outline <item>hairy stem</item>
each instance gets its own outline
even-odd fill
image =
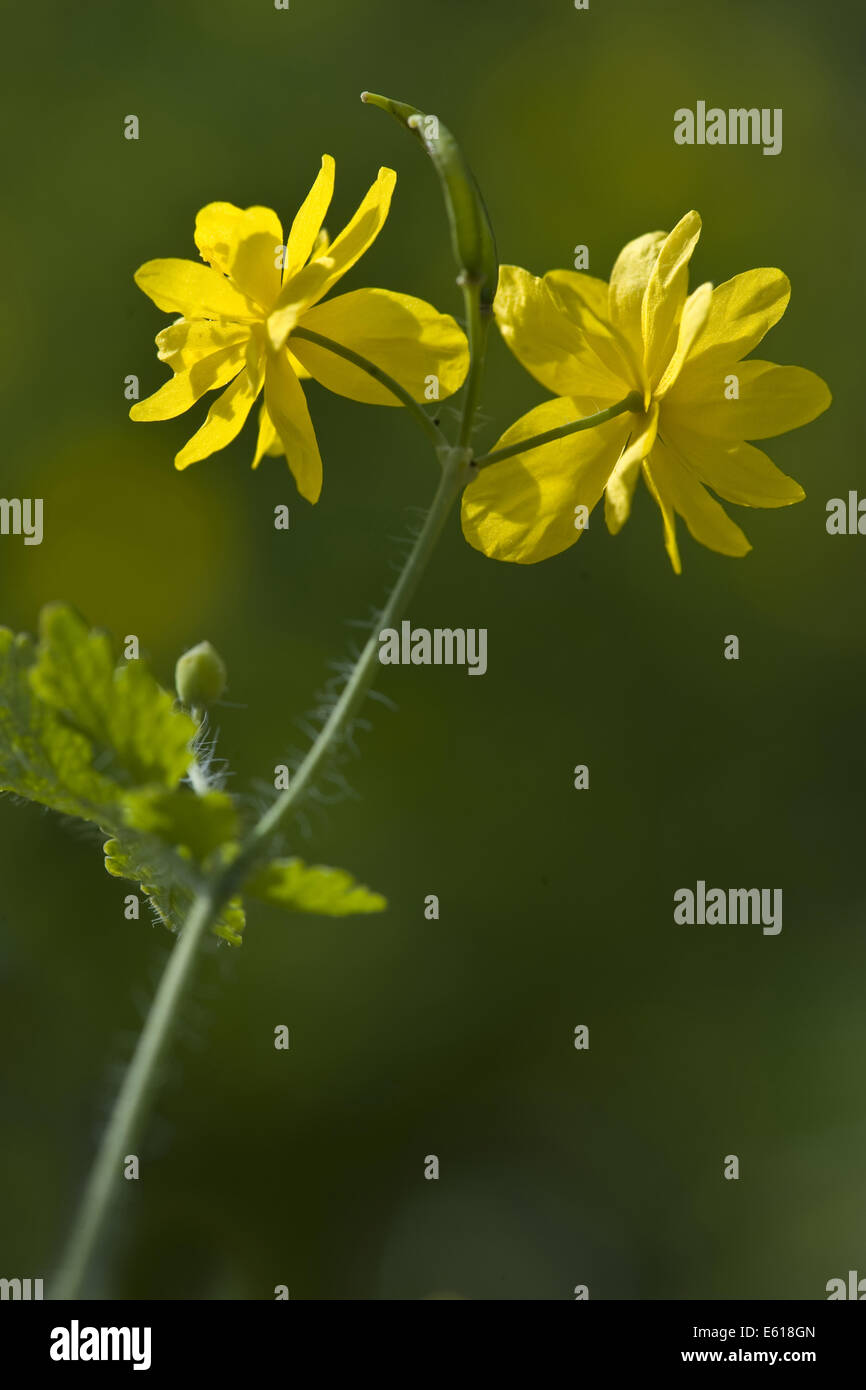
[[[632,392],[621,401],[614,405],[589,416],[569,423],[516,443],[493,451],[474,460],[474,467],[482,468],[578,432],[596,427],[628,411],[639,412],[643,410],[643,399],[638,392]]]
[[[478,406],[490,318],[489,312],[482,313],[478,284],[463,283],[471,357],[457,445],[451,446],[438,426],[400,384],[359,354],[309,330],[294,330],[297,335],[341,356],[384,385],[412,412],[433,444],[441,465],[441,477],[430,510],[395,584],[331,714],[286,789],[258,821],[244,841],[236,858],[198,893],[167,964],[99,1148],[50,1294],[56,1299],[79,1297],[122,1179],[121,1166],[125,1155],[130,1152],[152,1095],[159,1068],[173,1034],[179,1010],[190,983],[200,945],[227,902],[237,892],[282,825],[297,808],[341,740],[379,671],[379,629],[393,626],[405,612],[433,552],[452,507],[473,469],[469,444]],[[196,762],[190,781],[197,792],[203,791],[204,775]]]
[[[166,967],[98,1151],[52,1291],[53,1298],[77,1298],[122,1179],[122,1159],[130,1152],[153,1090],[155,1078],[173,1032],[177,1016],[191,979],[198,950],[207,932],[289,814],[296,809],[353,718],[378,671],[378,630],[372,632],[332,713],[296,773],[290,785],[259,820],[229,868],[198,894]],[[447,517],[468,475],[469,451],[445,447],[438,450],[443,470],[431,508],[380,616],[381,627],[393,626],[405,611],[438,540]]]
[[[321,732],[295,774],[290,785],[260,819],[246,842],[242,854],[251,862],[275,833],[286,817],[304,797],[343,732],[356,713],[379,669],[378,652],[378,627],[370,635],[335,706]],[[423,527],[378,620],[380,628],[392,627],[405,611],[441,533],[445,520],[467,476],[468,452],[460,450],[447,450],[439,486]]]

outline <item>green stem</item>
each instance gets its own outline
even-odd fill
[[[67,1299],[79,1296],[79,1290],[108,1214],[110,1204],[122,1181],[122,1164],[132,1145],[138,1126],[151,1094],[161,1061],[165,1054],[179,1006],[190,980],[192,965],[200,944],[223,903],[217,903],[215,889],[197,897],[163,974],[92,1168],[72,1233],[61,1261],[52,1291],[54,1299]]]
[[[632,392],[620,402],[583,419],[577,420],[506,447],[495,450],[474,460],[474,467],[482,468],[578,432],[598,426],[628,411],[639,412],[643,410],[643,397],[637,392]]]
[[[470,355],[470,365],[464,399],[459,438],[460,446],[465,448],[469,446],[480,397],[484,366],[486,359],[487,339],[492,318],[492,309],[488,306],[482,308],[480,300],[480,288],[477,282],[468,281],[464,275],[460,282],[464,300]]]
[[[260,819],[243,844],[238,856],[216,881],[198,894],[166,967],[104,1135],[51,1293],[54,1298],[77,1298],[121,1181],[123,1159],[131,1150],[192,974],[197,952],[207,932],[290,813],[297,807],[355,714],[378,671],[378,627],[371,634],[332,713],[296,773],[291,784]],[[467,450],[443,448],[439,452],[443,467],[439,483],[429,514],[379,618],[381,628],[392,626],[405,612],[470,469]]]
[[[406,407],[421,426],[436,450],[447,445],[447,440],[435,422],[403,386],[375,364],[353,350],[311,330],[296,327],[290,337],[308,341],[329,351],[354,365],[377,381],[389,391]]]
[[[238,890],[284,822],[302,801],[356,714],[379,669],[379,630],[394,626],[406,610],[434,550],[448,516],[471,471],[470,439],[478,404],[491,314],[481,312],[479,284],[463,283],[471,358],[457,446],[451,446],[442,432],[402,386],[359,354],[311,331],[296,329],[294,333],[345,358],[383,384],[410,409],[435,447],[441,466],[440,480],[427,517],[395,584],[332,712],[285,791],[259,819],[230,865],[197,895],[168,962],[103,1137],[51,1292],[54,1298],[78,1297],[122,1179],[121,1164],[131,1149],[151,1095],[161,1059],[166,1053],[201,943],[226,904]]]
[[[290,785],[263,815],[249,836],[241,856],[251,863],[306,794],[346,727],[352,720],[379,670],[379,631],[394,625],[404,613],[438,540],[448,514],[466,479],[469,457],[460,449],[448,449],[445,453],[439,485],[423,527],[378,620],[376,628],[370,635],[338,700],[315,742],[295,774]]]

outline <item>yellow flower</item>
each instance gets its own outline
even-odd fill
[[[558,270],[538,279],[519,267],[502,266],[495,310],[503,337],[519,361],[555,396],[515,422],[495,447],[506,447],[609,407],[636,389],[645,403],[643,413],[625,413],[595,428],[536,447],[483,469],[463,494],[463,529],[471,544],[493,558],[529,564],[560,553],[579,539],[575,508],[591,511],[604,493],[606,523],[613,534],[625,524],[640,471],[662,514],[666,547],[676,573],[681,570],[674,520],[679,515],[696,541],[726,555],[742,556],[752,547],[707,487],[729,502],[752,507],[780,507],[803,499],[804,491],[748,441],[774,436],[809,422],[827,408],[832,397],[824,381],[808,370],[744,358],[783,315],[790,296],[790,283],[780,270],[755,268],[715,288],[706,283],[688,295],[688,264],[702,227],[697,212],[689,212],[670,233],[652,232],[628,244],[616,260],[609,283],[582,273]]]
[[[178,259],[150,260],[137,271],[135,281],[161,310],[183,316],[156,336],[158,355],[175,373],[153,396],[134,405],[129,413],[134,420],[163,420],[179,415],[211,389],[226,387],[211,406],[205,422],[174,459],[180,470],[229,444],[238,435],[260,391],[265,391],[253,468],[265,453],[285,453],[301,495],[314,503],[321,492],[322,463],[300,378],[311,376],[328,389],[361,402],[397,406],[397,398],[363,370],[317,344],[293,336],[298,329],[313,331],[365,357],[391,376],[418,401],[424,401],[430,376],[437,379],[438,400],[451,394],[461,386],[469,363],[466,338],[453,319],[419,299],[381,289],[360,289],[322,303],[323,298],[374,242],[387,216],[397,175],[384,167],[350,222],[331,244],[321,229],[334,190],[334,159],[325,155],[316,181],[295,218],[285,247],[279,217],[264,206],[240,209],[228,203],[211,203],[197,214],[195,242],[206,264]]]

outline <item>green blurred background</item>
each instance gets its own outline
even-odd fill
[[[692,283],[777,264],[793,279],[792,306],[759,355],[810,367],[829,380],[836,403],[819,422],[769,445],[773,459],[807,488],[805,504],[773,513],[731,509],[755,545],[745,561],[726,560],[683,538],[684,576],[670,573],[656,508],[642,487],[627,529],[611,539],[597,512],[580,547],[537,568],[497,565],[467,547],[455,517],[409,614],[416,625],[489,628],[489,672],[482,681],[451,668],[390,669],[379,682],[398,710],[375,706],[348,775],[354,794],[310,811],[291,842],[306,858],[343,865],[390,897],[387,915],[334,922],[253,911],[242,950],[208,953],[144,1142],[142,1180],[126,1185],[94,1292],[132,1298],[270,1298],[281,1283],[298,1299],[567,1298],[584,1282],[593,1298],[823,1298],[826,1280],[866,1266],[866,1170],[863,717],[865,539],[825,534],[825,502],[861,485],[862,231],[860,5],[787,0],[674,3],[466,0],[293,0],[285,13],[266,0],[95,1],[7,10],[2,295],[3,494],[45,497],[45,543],[0,539],[1,622],[32,630],[44,601],[65,598],[118,637],[134,632],[164,684],[181,649],[207,636],[228,660],[233,707],[221,710],[219,747],[242,794],[306,742],[297,722],[359,634],[345,625],[383,597],[407,527],[433,492],[435,467],[408,419],[308,388],[325,464],[325,492],[314,510],[300,500],[281,459],[252,474],[253,424],[231,448],[178,476],[171,458],[206,412],[160,425],[131,425],[122,381],[135,372],[146,395],[165,379],[151,340],[167,321],[133,285],[133,270],[151,256],[193,256],[194,213],[211,199],[271,205],[291,218],[327,150],[338,162],[332,230],[348,218],[382,162],[399,170],[392,215],[379,241],[340,288],[386,285],[461,311],[437,185],[421,151],[382,114],[357,102],[367,86],[436,112],[458,133],[486,195],[503,259],[543,273],[589,244],[591,272],[605,277],[622,243],[698,207],[705,221]],[[170,939],[158,927],[123,920],[123,885],[104,874],[98,845],[68,823],[5,799],[0,806],[0,1001],[3,1068],[0,1275],[48,1276]],[[784,888],[785,929],[774,939],[751,927],[674,927],[672,893],[696,882]],[[696,103],[784,108],[784,153],[674,146],[673,111]],[[544,395],[496,340],[490,357],[482,446]],[[291,531],[273,531],[273,507],[291,505]],[[574,764],[590,765],[591,791],[572,789]],[[725,634],[740,635],[740,662],[721,659]],[[274,1052],[275,1024],[291,1027],[291,1052]],[[741,1157],[740,1182],[722,1180],[727,1153]],[[571,1045],[578,1023],[590,1025],[589,1053]],[[423,919],[428,893],[440,895],[441,920]],[[141,120],[138,143],[122,138],[127,113]],[[429,1153],[440,1157],[439,1183],[422,1178]]]

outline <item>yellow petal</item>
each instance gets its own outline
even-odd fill
[[[629,517],[636,484],[641,471],[641,459],[633,457],[623,466],[619,460],[605,488],[604,509],[605,521],[610,534],[617,534]]]
[[[244,361],[252,389],[257,396],[263,384],[266,351],[265,346],[265,331],[263,325],[256,325],[246,345]]]
[[[257,468],[263,456],[279,456],[283,454],[282,444],[264,403],[259,410],[259,429],[255,453],[252,465],[253,469]]]
[[[735,365],[734,372],[738,380],[739,399],[726,399],[726,376],[720,371],[717,377],[703,375],[691,378],[687,383],[678,382],[665,400],[665,415],[675,429],[683,428],[725,440],[753,440],[771,437],[808,423],[826,410],[832,399],[826,383],[812,371],[794,366],[783,366],[752,359]]]
[[[319,268],[325,277],[325,285],[320,291],[320,297],[359,260],[377,238],[387,218],[396,182],[396,172],[384,166],[379,171],[376,182],[371,186],[353,217],[332,243],[326,245],[309,267]]]
[[[742,273],[714,289],[709,314],[703,330],[696,340],[682,373],[682,383],[686,388],[692,376],[723,374],[724,368],[737,362],[754,349],[768,331],[783,315],[790,299],[790,281],[779,269],[759,268]]]
[[[290,350],[288,354],[290,364],[295,375],[301,380],[307,380],[311,379],[311,374],[307,369]]]
[[[245,368],[211,406],[203,425],[176,456],[175,467],[181,470],[221,449],[230,443],[241,430],[254,401],[256,393],[252,387]]]
[[[574,419],[585,418],[593,415],[604,409],[608,408],[617,402],[611,400],[609,396],[602,397],[597,395],[590,396],[586,395],[576,395],[572,394],[568,398],[574,408]],[[623,384],[619,384],[619,399],[621,399],[625,388]]]
[[[267,311],[276,299],[280,288],[283,253],[283,230],[277,214],[269,208],[254,206],[243,210],[230,203],[214,201],[198,213],[195,226],[195,241],[203,258],[216,270],[230,277],[242,292]]]
[[[653,232],[640,237],[627,244],[620,253],[613,267],[609,287],[609,319],[628,340],[637,358],[643,362],[643,345],[641,312],[644,293],[654,266],[667,234],[663,232]]]
[[[157,333],[156,341],[159,359],[169,364],[174,372],[186,372],[197,363],[224,348],[247,341],[251,330],[249,324],[238,324],[222,321],[180,319]]]
[[[631,388],[642,385],[642,357],[634,353],[628,340],[611,322],[609,314],[609,287],[607,283],[584,273],[561,270],[546,273],[543,278],[555,301],[571,321],[579,327],[587,345],[620,386],[624,384]]]
[[[337,238],[310,262],[285,282],[273,311],[267,321],[271,346],[276,350],[282,346],[303,311],[319,301],[332,287],[362,256],[377,237],[387,217],[396,179],[394,171],[382,167],[376,182],[368,192],[354,216]]]
[[[627,443],[619,462],[622,471],[626,471],[633,462],[638,462],[647,457],[654,445],[657,435],[659,416],[659,406],[653,401],[648,412],[640,415],[628,414],[623,417],[627,433]]]
[[[620,416],[604,425],[535,448],[482,470],[464,492],[462,503],[462,530],[470,544],[492,558],[526,564],[534,563],[564,551],[578,540],[582,531],[575,527],[575,507],[584,505],[590,513],[599,500],[621,452],[628,428]],[[569,422],[577,414],[569,400],[558,399],[545,402],[518,420],[502,437],[496,447],[504,447]]]
[[[662,430],[666,442],[685,460],[699,478],[725,500],[744,506],[774,508],[788,505],[803,500],[805,493],[797,482],[783,473],[763,452],[748,443],[723,441],[686,430],[672,427],[663,411]]]
[[[135,282],[153,301],[159,308],[167,312],[178,312],[188,319],[226,319],[241,323],[253,321],[262,317],[255,305],[220,273],[209,266],[181,259],[160,259],[147,262],[135,272]]]
[[[617,534],[629,517],[634,490],[642,460],[648,456],[656,441],[659,416],[658,406],[652,401],[649,412],[639,416],[632,414],[623,417],[628,433],[624,449],[608,481],[605,492],[605,522],[611,534]]]
[[[680,318],[676,348],[654,393],[655,400],[661,400],[673,386],[677,380],[686,362],[695,340],[700,334],[706,322],[710,309],[713,291],[711,283],[705,283],[693,292],[686,301]]]
[[[559,396],[577,395],[598,400],[602,407],[621,399],[629,389],[628,373],[624,365],[620,374],[611,371],[600,359],[590,344],[576,314],[572,317],[558,302],[556,290],[520,267],[502,265],[494,308],[500,330],[507,345],[521,363],[546,389]]]
[[[595,316],[604,322],[608,320],[609,298],[609,283],[585,272],[566,270],[556,270],[545,274],[544,282],[554,291],[564,291],[580,300]]]
[[[220,350],[192,365],[189,370],[178,372],[151,396],[134,404],[130,410],[130,418],[136,421],[164,420],[178,416],[190,407],[208,391],[223,386],[234,378],[245,364],[245,346],[241,343]]]
[[[661,246],[647,282],[641,308],[641,323],[648,383],[653,387],[660,380],[674,352],[677,342],[679,323],[687,298],[689,262],[701,231],[701,220],[697,212],[691,211],[683,217]]]
[[[662,516],[665,547],[675,573],[679,575],[683,572],[676,531],[676,516],[672,505],[667,495],[659,491],[654,478],[650,459],[644,459],[641,464],[642,473],[648,489],[659,507]]]
[[[294,220],[287,244],[287,254],[283,282],[288,281],[308,260],[315,246],[321,230],[323,221],[333,196],[335,173],[335,162],[332,156],[325,154],[322,158],[320,170],[312,187]]]
[[[679,555],[673,528],[672,511],[681,516],[694,539],[714,551],[731,556],[742,557],[752,548],[748,539],[674,452],[659,441],[644,467],[651,480],[651,488],[662,510],[665,527],[668,552],[675,570],[680,573]]]
[[[308,260],[312,260],[317,258],[327,250],[331,243],[331,239],[327,229],[323,227],[316,238]]]
[[[313,504],[319,499],[322,483],[322,465],[315,434],[303,390],[290,365],[287,352],[268,356],[265,379],[265,406],[276,430],[301,496]]]
[[[468,345],[465,335],[451,316],[442,314],[423,300],[381,289],[362,289],[334,298],[309,310],[302,318],[299,326],[323,335],[364,356],[392,376],[418,401],[443,399],[455,392],[463,383],[469,364]],[[357,401],[394,406],[401,405],[397,397],[360,369],[330,351],[298,338],[290,339],[292,352],[322,386]],[[435,385],[438,394],[429,394]]]

